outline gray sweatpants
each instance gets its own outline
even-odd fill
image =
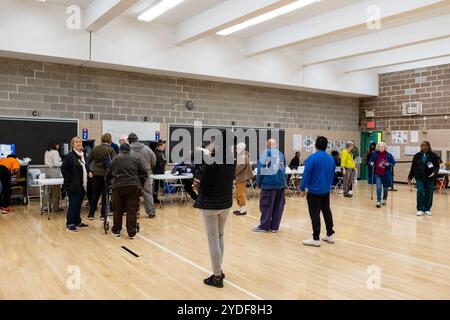
[[[155,210],[153,194],[152,178],[148,177],[145,183],[143,190],[144,205],[146,213],[149,215],[153,215],[155,214]]]
[[[353,182],[355,175],[355,170],[353,169],[346,168],[346,173],[347,174],[343,175],[343,183],[344,195],[349,195],[350,188],[353,183]]]
[[[226,221],[229,213],[229,209],[225,209],[223,210],[201,210],[202,215],[204,220],[205,227],[208,239],[209,248],[211,261],[214,275],[220,276],[222,271],[222,266],[224,251],[224,230]]]

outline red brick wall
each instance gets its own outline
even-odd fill
[[[382,74],[379,77],[379,84],[380,88],[378,97],[360,99],[360,125],[362,130],[365,130],[368,120],[365,115],[365,110],[375,110],[375,120],[377,124],[377,130],[386,130],[390,124],[391,130],[417,130],[422,128],[425,124],[427,129],[450,129],[450,64],[419,69],[416,69],[392,73]],[[422,102],[423,114],[418,116],[402,116],[402,103],[409,102]],[[406,94],[408,89],[415,89],[415,94]],[[448,116],[448,120],[443,119],[446,114]]]

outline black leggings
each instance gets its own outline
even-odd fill
[[[2,191],[0,195],[0,207],[4,207],[5,208],[9,207],[10,203],[11,189],[11,172],[4,166],[0,166],[0,180],[2,184]]]

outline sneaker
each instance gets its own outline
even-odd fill
[[[338,192],[338,194],[343,194],[344,192],[341,188]]]
[[[334,236],[332,235],[330,236],[326,236],[322,237],[322,240],[330,244],[334,244],[335,243]]]
[[[270,232],[273,233],[277,233],[279,231],[277,230],[272,230],[271,228]]]
[[[381,204],[384,206],[386,206],[387,202],[386,200],[383,200]]]
[[[90,220],[94,220],[94,216],[92,215],[88,215],[88,219]]]
[[[353,195],[353,191],[351,189],[349,192],[349,195]]]
[[[1,207],[0,207],[0,212],[4,214],[8,213],[9,212],[5,209],[7,208]]]
[[[72,232],[76,232],[79,230],[74,226],[68,226],[67,225],[66,230]]]
[[[152,214],[148,214],[148,216],[151,220],[152,219],[156,217],[156,214],[154,213]]]
[[[233,214],[237,215],[238,214],[240,213],[240,210],[236,210],[232,212],[234,213]]]
[[[420,211],[417,211],[417,216],[421,216],[425,213],[424,212]]]
[[[120,233],[116,233],[112,232],[112,235],[117,238],[120,237]]]
[[[238,211],[234,214],[238,216],[243,216],[247,214],[247,212],[246,211],[242,212],[240,211]]]
[[[425,214],[427,216],[432,216],[432,215],[431,211],[426,211]]]
[[[223,288],[224,287],[223,282],[223,277],[217,278],[215,277],[217,276],[212,275],[212,276],[206,279],[203,280],[204,284],[215,287],[219,288]]]
[[[315,240],[311,238],[312,239],[310,239],[303,241],[303,245],[308,246],[320,247],[321,243],[320,245],[320,240]]]
[[[256,227],[251,231],[256,232],[267,233],[270,231],[262,229],[258,226]]]
[[[129,236],[130,241],[131,240],[135,239],[135,236]]]
[[[381,208],[381,203],[379,202],[378,201],[376,207],[379,208]]]
[[[79,228],[88,227],[88,225],[83,223],[80,223],[77,227]]]
[[[353,196],[354,195],[350,194],[345,195],[344,193],[344,197],[348,198],[352,198]]]

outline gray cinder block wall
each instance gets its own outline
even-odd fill
[[[68,118],[86,120],[93,116],[93,120],[117,120],[188,124],[200,119],[205,125],[232,125],[233,120],[237,126],[267,127],[290,128],[316,129],[338,131],[358,131],[359,99],[354,98],[314,93],[187,79],[57,64],[4,58],[0,58],[0,116],[19,116],[32,117],[35,110],[41,118]],[[186,100],[192,100],[196,106],[189,112],[185,106]]]
[[[361,99],[360,104],[360,110],[361,128],[365,127],[367,119],[365,116],[365,110],[375,111],[377,126],[377,130],[385,130],[389,128],[392,130],[417,130],[425,126],[429,129],[450,129],[450,120],[445,119],[446,114],[450,119],[450,64],[415,69],[383,74],[379,75],[379,96],[369,98]],[[423,115],[415,116],[402,116],[402,104],[406,102],[422,102]],[[428,119],[423,120],[424,116]]]

